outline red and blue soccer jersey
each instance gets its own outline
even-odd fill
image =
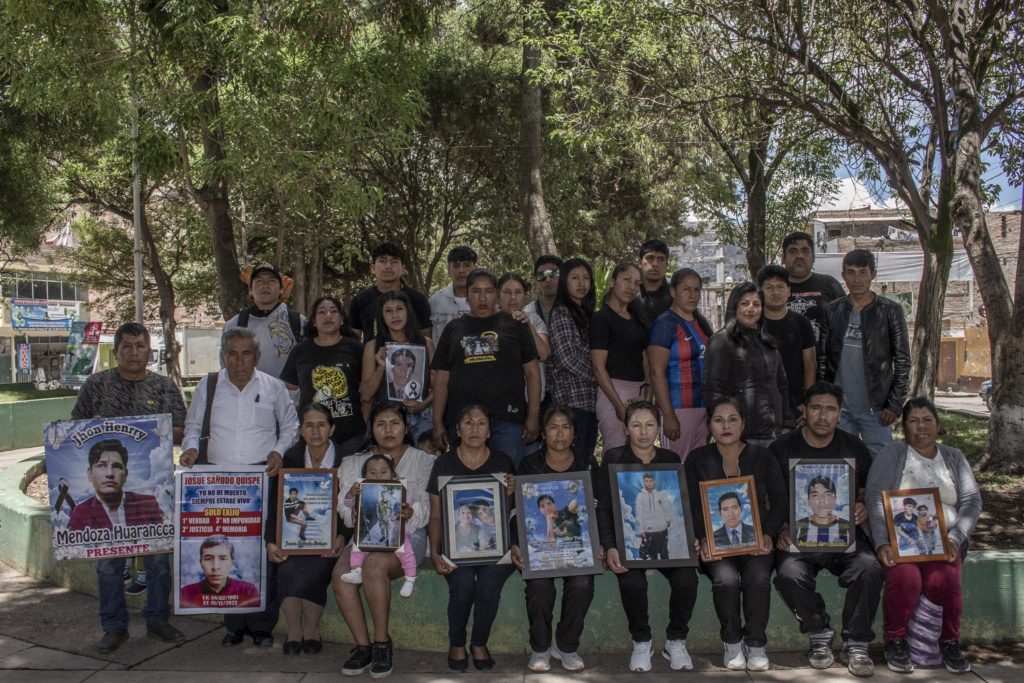
[[[682,318],[670,308],[659,316],[652,327],[649,337],[649,344],[663,347],[669,349],[669,359],[667,369],[667,375],[670,397],[674,409],[695,408],[703,407],[702,395],[704,370],[704,350],[709,338],[696,320],[688,321]]]

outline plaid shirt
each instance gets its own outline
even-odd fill
[[[551,313],[548,329],[551,349],[551,354],[546,366],[548,387],[549,392],[556,404],[594,412],[596,408],[597,385],[591,364],[589,339],[580,334],[567,308],[563,306],[556,306]]]

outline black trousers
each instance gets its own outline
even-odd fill
[[[254,633],[272,633],[279,619],[280,599],[278,594],[277,563],[266,561],[267,575],[266,586],[267,596],[266,607],[263,612],[240,614],[225,614],[224,619],[224,625],[227,630]]]
[[[470,644],[479,647],[487,645],[491,630],[498,611],[502,589],[504,584],[515,569],[511,564],[499,565],[486,565],[462,566],[445,576],[449,589],[448,611],[449,643],[451,647],[464,647],[466,643],[466,631],[471,613],[473,622]]]
[[[842,619],[842,637],[844,642],[851,641],[869,643],[875,638],[872,626],[880,601],[885,575],[870,545],[866,540],[858,538],[854,553],[777,553],[777,573],[774,583],[779,594],[800,623],[801,632],[807,633],[830,628],[830,617],[823,598],[816,590],[816,576],[823,568],[838,577],[840,586],[846,590]]]
[[[563,577],[563,582],[560,617],[555,634],[555,642],[559,650],[570,653],[578,651],[586,615],[588,611],[594,595],[594,575]],[[536,652],[543,652],[550,648],[552,641],[552,624],[556,592],[555,578],[538,578],[525,581],[526,606],[529,625],[529,637],[532,650]]]
[[[667,540],[668,529],[658,532],[646,532],[646,547],[649,560],[670,560],[668,552],[668,538]]]
[[[668,580],[670,587],[669,622],[665,632],[668,640],[686,640],[697,595],[698,585],[698,575],[693,567],[677,567],[656,569]],[[626,573],[617,575],[621,600],[632,639],[636,642],[652,641],[652,633],[649,621],[647,582],[646,571],[641,569],[630,569]]]
[[[766,629],[769,617],[771,592],[771,578],[774,562],[773,554],[756,556],[748,555],[725,558],[714,562],[702,563],[702,570],[711,579],[714,606],[720,622],[720,637],[723,642],[732,644],[744,641],[749,647],[764,647],[767,643]]]

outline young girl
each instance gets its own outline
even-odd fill
[[[417,573],[416,559],[408,537],[409,528],[407,528],[402,547],[394,553],[401,563],[405,578],[400,593],[401,597],[410,597],[413,592]],[[362,474],[364,479],[383,481],[399,481],[398,477],[391,459],[385,455],[374,455],[367,459],[363,467]],[[350,559],[351,570],[340,576],[341,580],[348,583],[357,584],[362,584],[362,565],[367,555],[366,552],[352,549]],[[351,509],[355,504],[354,496],[344,498],[344,504]],[[355,494],[359,493],[359,483],[355,483]],[[384,518],[379,515],[380,525],[385,524]]]

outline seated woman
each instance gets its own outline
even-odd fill
[[[626,445],[605,452],[600,466],[594,476],[594,489],[601,547],[605,548],[607,567],[617,575],[621,600],[633,644],[629,670],[638,672],[651,671],[652,631],[649,623],[647,572],[643,569],[628,569],[622,563],[622,549],[617,547],[611,498],[610,464],[669,464],[681,469],[679,457],[672,451],[654,446],[661,429],[659,410],[649,401],[635,401],[627,406],[625,415]],[[697,573],[693,567],[658,568],[658,571],[670,582],[669,621],[666,631],[666,640],[662,653],[674,670],[689,670],[693,668],[692,659],[687,650],[686,639],[698,589]],[[644,524],[650,531],[646,533],[648,542],[663,559],[668,559],[668,529],[672,520],[669,512],[659,510],[661,502],[657,496],[651,496],[651,503],[658,507],[648,515]]]
[[[942,609],[942,623],[939,644],[946,669],[954,673],[970,672],[970,664],[962,653],[959,642],[960,620],[963,608],[961,574],[963,559],[982,509],[981,495],[969,463],[959,450],[936,442],[941,426],[935,405],[925,397],[914,397],[905,403],[902,414],[905,442],[896,442],[882,450],[873,461],[867,480],[866,501],[872,533],[879,561],[887,573],[883,601],[885,656],[889,669],[901,673],[913,672],[913,667],[906,638],[907,627],[922,594]],[[894,551],[889,542],[882,491],[915,488],[938,488],[947,528],[947,539],[950,553],[948,560],[896,564]]]
[[[766,652],[766,629],[769,617],[772,573],[774,564],[773,539],[788,516],[788,494],[782,472],[774,455],[765,448],[745,442],[741,437],[744,432],[744,423],[738,399],[718,397],[708,405],[709,430],[715,442],[694,450],[687,457],[684,464],[691,501],[695,536],[700,540],[701,569],[711,579],[714,606],[720,622],[720,634],[724,649],[724,667],[733,670],[766,671],[770,665]],[[738,515],[739,530],[734,527],[734,542],[757,543],[759,549],[756,553],[716,559],[710,558],[699,482],[750,475],[754,478],[762,534],[760,538],[747,540],[747,526]],[[719,511],[725,504],[741,515],[744,504],[735,493],[726,493],[719,500]],[[721,528],[714,533],[716,542],[729,543]],[[724,539],[719,542],[719,530]]]
[[[449,598],[447,610],[449,643],[448,665],[454,671],[465,671],[468,667],[468,654],[465,649],[467,625],[472,612],[473,624],[471,642],[473,663],[477,670],[490,670],[496,665],[486,646],[498,609],[502,587],[514,569],[511,564],[491,564],[455,567],[443,558],[440,488],[439,478],[451,476],[505,474],[508,495],[514,492],[514,465],[509,455],[489,449],[486,444],[489,434],[489,414],[484,406],[469,404],[460,411],[457,424],[459,444],[454,450],[437,458],[427,488],[431,500],[429,531],[432,559],[438,573],[446,578],[449,588]]]
[[[393,667],[393,647],[389,633],[389,616],[392,594],[391,581],[405,575],[400,559],[394,553],[374,552],[366,557],[361,569],[361,584],[346,582],[341,577],[352,571],[350,545],[341,554],[334,568],[333,590],[339,609],[356,643],[351,656],[344,664],[342,671],[344,675],[357,675],[369,668],[372,677],[388,676]],[[344,499],[338,503],[343,515],[350,510],[343,501],[354,499],[357,481],[362,478],[364,463],[373,455],[389,455],[399,478],[405,482],[407,502],[401,506],[401,517],[406,520],[409,540],[419,566],[426,552],[426,526],[430,512],[426,489],[434,458],[409,444],[406,410],[401,403],[391,402],[377,405],[370,414],[369,450],[345,457],[339,468],[340,490]],[[374,626],[374,637],[372,643],[359,590],[361,585]]]
[[[278,595],[282,598],[281,610],[284,614],[288,631],[283,648],[283,654],[315,654],[321,652],[322,646],[319,630],[319,621],[324,608],[332,571],[343,544],[340,535],[335,540],[332,556],[304,555],[286,556],[277,545],[277,516],[275,512],[267,515],[265,534],[268,559],[279,565],[277,571]],[[283,455],[283,468],[336,469],[341,460],[331,440],[333,425],[330,411],[320,404],[312,403],[306,405],[299,413],[301,439]],[[276,511],[278,484],[276,476],[269,481],[269,511]],[[304,518],[300,537],[304,538],[305,523]]]

